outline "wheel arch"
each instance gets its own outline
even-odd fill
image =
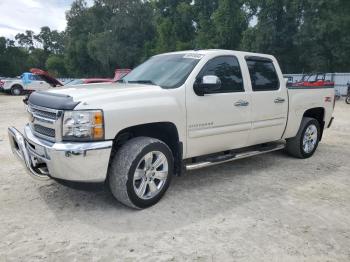
[[[321,107],[314,107],[316,108],[312,108],[305,111],[303,115],[303,118],[306,117],[314,118],[315,119],[319,122],[321,131],[320,138],[320,142],[322,139],[325,123],[325,108]]]
[[[22,88],[23,90],[24,88],[24,86],[22,84],[18,83],[13,83],[15,84],[11,85],[10,89],[14,88],[12,87],[18,86]]]
[[[124,143],[133,138],[143,136],[158,139],[168,145],[172,152],[174,157],[174,165],[175,167],[174,174],[181,175],[182,167],[183,145],[179,137],[179,133],[177,128],[175,124],[171,122],[154,122],[156,123],[151,123],[132,126],[124,129],[118,132],[113,141],[113,145],[112,149],[111,160],[115,154]]]

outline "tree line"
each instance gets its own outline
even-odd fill
[[[284,73],[296,73],[317,71],[338,72],[350,72],[350,1],[344,0],[171,0],[95,0],[93,6],[88,6],[84,0],[75,0],[66,15],[67,27],[63,33],[43,26],[38,34],[28,31],[18,34],[13,41],[0,36],[0,75],[15,76],[32,67],[45,69],[58,76],[77,77],[112,76],[115,68],[132,68],[154,54],[179,50],[216,48],[274,54],[279,60]]]

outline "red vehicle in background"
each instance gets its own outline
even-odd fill
[[[114,82],[118,81],[119,80],[131,72],[131,69],[116,69],[115,74],[113,81]]]
[[[123,77],[128,74],[131,70],[132,69],[118,69],[115,71],[115,75],[113,79],[109,78],[92,78],[76,79],[66,84],[67,85],[76,85],[84,84],[103,83],[110,83],[115,82]]]
[[[37,68],[34,68],[30,69],[30,71],[32,74],[40,76],[42,79],[53,87],[56,87],[63,86],[63,83],[62,83],[58,80],[52,76],[47,72],[43,70]]]
[[[332,87],[336,84],[331,80],[331,75],[323,73],[316,73],[312,74],[308,74],[303,76],[301,80],[295,83],[291,84],[291,86],[296,87],[304,87],[302,86],[309,87]]]
[[[86,84],[103,83],[111,83],[113,79],[101,78],[87,78],[83,79],[76,79],[71,81],[67,83],[66,84],[65,86],[77,85]]]

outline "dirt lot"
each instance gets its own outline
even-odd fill
[[[0,95],[0,245],[0,261],[132,261],[136,260],[151,261],[350,261],[350,108],[342,100],[337,104],[335,114],[336,120],[332,128],[328,130],[314,157],[307,160],[292,159],[281,152],[273,153],[188,173],[183,177],[175,178],[165,197],[158,205],[143,211],[131,210],[117,203],[101,185],[66,187],[53,181],[39,182],[28,177],[20,164],[11,154],[7,136],[7,126],[13,125],[21,129],[27,120],[21,98]]]

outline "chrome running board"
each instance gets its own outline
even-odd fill
[[[275,143],[271,143],[264,145],[266,146],[254,147],[253,150],[251,146],[250,150],[249,150],[237,153],[231,153],[227,155],[221,155],[214,158],[210,156],[210,160],[199,162],[186,164],[185,166],[186,170],[194,170],[202,168],[220,164],[229,162],[254,156],[271,152],[281,150],[285,148],[285,143],[281,142],[273,142]]]

